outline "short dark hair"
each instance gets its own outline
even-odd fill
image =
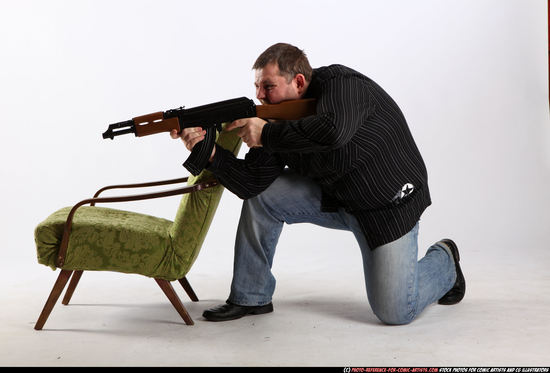
[[[271,46],[267,49],[258,57],[253,66],[254,70],[264,68],[267,64],[274,63],[278,65],[281,75],[286,75],[288,81],[292,80],[297,74],[303,74],[307,82],[311,81],[312,73],[312,69],[304,51],[292,45],[285,43],[278,43]]]

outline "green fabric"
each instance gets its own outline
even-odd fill
[[[65,263],[62,269],[83,270],[101,270],[141,274],[149,277],[160,278],[172,281],[184,277],[191,267],[197,257],[218,205],[224,188],[219,185],[200,191],[183,195],[174,222],[164,219],[143,214],[97,206],[82,206],[75,212]],[[36,227],[35,234],[38,262],[54,269],[66,219],[71,207],[65,207],[53,213]],[[235,131],[221,133],[216,142],[236,155],[240,148],[241,142]],[[215,178],[211,173],[205,170],[197,176],[188,178],[188,186]]]
[[[156,269],[171,246],[168,232],[172,224],[171,221],[137,213],[95,206],[82,206],[75,212],[64,269],[106,270],[133,273],[138,273],[154,277],[157,273]],[[35,235],[38,251],[38,263],[46,264],[54,268],[65,222],[71,207],[58,210],[36,227]]]

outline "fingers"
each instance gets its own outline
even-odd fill
[[[248,118],[242,119],[235,121],[231,124],[233,128],[239,128],[237,134],[243,141],[249,148],[256,147],[262,147],[261,137],[264,125],[268,122],[260,118],[254,117],[256,118]]]
[[[185,145],[190,152],[196,144],[201,141],[205,139],[206,130],[204,130],[200,127],[194,127],[190,128],[185,128],[180,134],[175,130],[170,131],[170,136],[174,139],[181,138]]]
[[[247,127],[242,127],[237,131],[237,135],[240,137],[246,142],[246,138],[248,138],[249,130]]]
[[[189,131],[183,131],[181,137],[187,148],[187,149],[191,151],[196,144],[201,141],[205,139],[206,131],[199,127],[194,129],[189,129]]]
[[[245,126],[247,122],[247,121],[246,117],[245,119],[239,119],[232,122],[227,125],[226,125],[225,129],[226,131],[230,131],[236,128]]]

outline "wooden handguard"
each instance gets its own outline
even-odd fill
[[[136,136],[140,137],[164,132],[169,132],[175,128],[179,133],[181,129],[178,118],[176,117],[165,119],[163,117],[164,113],[162,112],[153,113],[136,117],[132,119],[135,125]]]

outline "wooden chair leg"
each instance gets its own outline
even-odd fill
[[[190,298],[193,302],[198,302],[199,300],[191,286],[186,277],[184,277],[178,280]]]
[[[160,279],[154,279],[161,288],[172,304],[183,319],[187,325],[194,325],[194,323],[187,311],[181,302],[170,282],[166,280]]]
[[[35,325],[34,330],[41,330],[43,327],[57,301],[61,294],[73,271],[71,270],[62,270],[58,277],[51,292],[41,313]]]
[[[67,290],[64,297],[61,304],[68,305],[73,294],[84,271],[80,270],[76,270],[73,274]]]

